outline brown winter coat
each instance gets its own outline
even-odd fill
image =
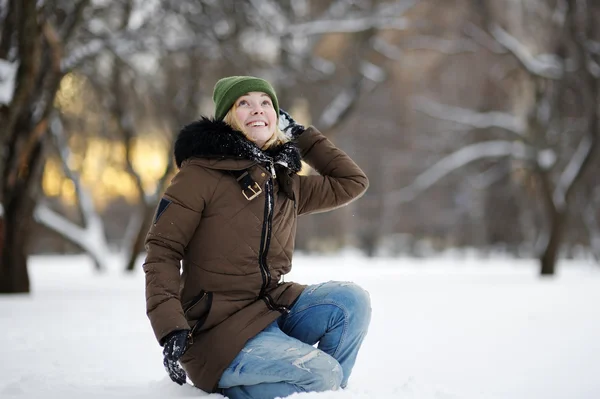
[[[222,373],[248,340],[289,309],[305,287],[297,283],[280,282],[280,278],[291,270],[297,219],[298,215],[330,210],[349,203],[364,193],[368,185],[367,177],[354,162],[313,127],[309,127],[297,140],[264,152],[223,122],[202,119],[185,127],[176,141],[175,156],[179,171],[170,184],[158,208],[146,240],[147,257],[145,261],[147,313],[157,339],[161,342],[166,335],[175,330],[190,329],[190,346],[180,361],[194,385],[208,392],[214,392]],[[249,201],[230,170],[246,170],[263,192]],[[301,157],[321,175],[302,176],[297,174],[301,167]],[[270,207],[270,198],[274,199],[274,208]],[[180,276],[180,260],[183,270]]]

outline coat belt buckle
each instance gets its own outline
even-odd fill
[[[253,186],[248,186],[247,189],[242,190],[242,193],[247,200],[250,201],[252,200],[262,193],[262,189],[255,181]],[[246,190],[250,190],[252,193],[250,196],[246,194]]]

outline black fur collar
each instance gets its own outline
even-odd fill
[[[263,151],[241,133],[235,130],[224,122],[203,117],[199,120],[191,123],[182,128],[175,142],[174,153],[178,169],[186,159],[194,157],[211,158],[246,159],[262,163],[272,160],[278,165],[287,169],[291,172],[296,173],[301,170],[301,156],[297,147],[291,141],[280,146]]]

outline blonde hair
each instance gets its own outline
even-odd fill
[[[234,129],[241,132],[248,140],[253,141],[247,134],[244,129],[242,124],[238,120],[235,111],[238,105],[234,104],[230,109],[222,120]],[[278,146],[283,144],[289,141],[288,137],[276,126],[275,131],[272,137],[265,143],[261,149],[265,150],[273,146]]]

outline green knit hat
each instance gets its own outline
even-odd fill
[[[229,110],[239,97],[253,91],[266,93],[271,99],[278,117],[279,111],[278,101],[273,87],[265,80],[250,76],[231,76],[219,80],[215,85],[213,93],[213,100],[215,104],[215,120],[223,120]]]

